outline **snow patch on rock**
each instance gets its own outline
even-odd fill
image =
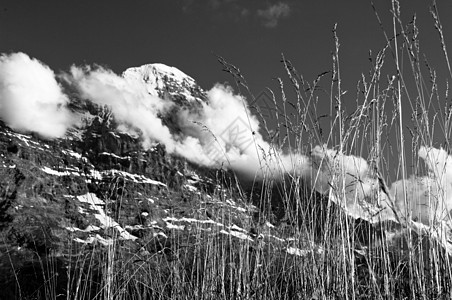
[[[101,228],[105,229],[110,228],[114,228],[118,231],[120,239],[129,240],[136,240],[137,238],[129,233],[123,228],[115,221],[111,217],[107,216],[103,208],[101,208],[105,206],[105,202],[97,197],[95,194],[91,193],[84,194],[86,195],[77,196],[77,201],[84,203],[88,203],[91,209],[98,211],[94,215],[96,219],[98,219],[101,224]]]

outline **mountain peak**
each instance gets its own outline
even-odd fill
[[[161,77],[167,76],[169,78],[176,81],[181,82],[185,80],[194,82],[194,79],[178,69],[174,67],[166,65],[162,63],[153,63],[149,64],[145,64],[141,66],[137,67],[132,67],[125,70],[123,74],[124,77],[132,77],[135,75],[140,75],[144,78],[151,78],[156,76]]]
[[[171,96],[182,95],[190,102],[203,100],[205,92],[200,88],[194,79],[178,69],[161,63],[144,64],[143,66],[129,68],[122,73],[122,76],[128,80],[139,81],[144,83],[149,94],[161,97],[166,97],[165,92]]]

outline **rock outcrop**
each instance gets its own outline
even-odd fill
[[[164,146],[157,143],[145,150],[139,136],[120,130],[109,108],[81,101],[71,109],[84,114],[83,125],[70,130],[64,138],[48,141],[34,134],[16,133],[0,121],[0,288],[5,299],[23,298],[28,299],[63,298],[84,299],[111,297],[111,285],[117,286],[115,297],[120,298],[134,288],[148,298],[176,296],[181,283],[206,280],[198,267],[209,268],[208,258],[213,246],[225,264],[220,269],[227,273],[236,272],[234,251],[238,249],[248,256],[250,278],[258,283],[257,277],[263,262],[258,259],[266,255],[285,264],[288,260],[325,261],[335,247],[334,241],[347,241],[357,265],[379,256],[382,249],[391,249],[395,257],[391,262],[398,262],[408,253],[419,255],[433,255],[430,249],[442,249],[434,254],[448,260],[451,249],[446,234],[440,235],[416,223],[372,222],[351,216],[335,201],[314,191],[302,180],[287,177],[283,180],[262,183],[240,181],[229,171],[199,167],[174,154],[168,154]],[[131,80],[143,80],[149,94],[173,101],[176,109],[196,109],[203,105],[207,95],[193,79],[176,69],[158,64],[129,69],[122,75]],[[149,275],[157,273],[157,281],[172,273],[172,281],[156,286],[165,286],[164,290],[156,291],[149,287]],[[173,133],[178,131],[178,125],[171,113],[162,120]],[[238,290],[247,288],[238,283],[229,295],[240,297]],[[272,275],[277,283],[288,283],[275,271]],[[174,273],[176,261],[181,267],[184,274]],[[296,289],[287,288],[288,295],[298,295]],[[228,282],[216,288],[226,290]]]

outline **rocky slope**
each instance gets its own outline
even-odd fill
[[[250,243],[258,242],[271,243],[283,253],[290,255],[305,255],[306,251],[292,246],[293,237],[284,238],[273,224],[259,217],[259,208],[251,203],[239,188],[233,174],[225,171],[203,169],[190,164],[182,158],[167,154],[164,147],[158,144],[147,150],[143,150],[139,137],[119,131],[111,114],[107,108],[86,103],[73,108],[84,113],[85,127],[70,130],[64,138],[50,141],[33,134],[16,133],[0,121],[0,233],[2,237],[0,267],[0,285],[11,299],[22,297],[41,298],[47,294],[41,281],[46,279],[47,267],[50,263],[63,282],[67,282],[70,268],[74,268],[74,257],[79,257],[96,249],[106,249],[113,246],[135,260],[145,260],[156,255],[172,261],[183,243],[194,243],[200,231],[205,231],[212,235]],[[123,73],[124,77],[144,81],[150,94],[170,99],[181,107],[193,107],[205,100],[205,93],[192,79],[176,69],[158,64],[129,69]],[[56,295],[66,295],[67,285],[59,284],[60,278],[56,278]]]
[[[86,103],[72,108],[84,114],[85,126],[70,130],[64,138],[49,141],[32,134],[16,133],[0,121],[0,251],[0,286],[8,299],[31,299],[60,298],[83,299],[112,296],[104,286],[106,276],[110,274],[109,262],[120,265],[117,281],[125,280],[134,274],[134,268],[146,264],[153,273],[157,265],[179,262],[196,277],[196,271],[189,263],[197,261],[205,262],[213,244],[226,252],[244,246],[258,269],[257,257],[266,253],[281,261],[327,257],[326,237],[344,238],[339,229],[341,223],[350,226],[350,241],[353,245],[357,260],[365,260],[369,247],[374,247],[390,236],[394,246],[403,245],[403,230],[410,230],[398,224],[385,225],[385,230],[364,220],[351,218],[335,203],[301,185],[284,190],[284,182],[270,184],[239,182],[232,172],[198,167],[175,155],[169,155],[160,144],[144,151],[139,137],[118,130],[114,118],[108,108]],[[193,79],[176,69],[159,64],[128,69],[123,76],[132,80],[143,80],[149,93],[174,102],[176,107],[195,108],[205,102],[206,94]],[[173,283],[163,284],[169,296],[178,288]],[[177,126],[171,118],[165,118],[166,126],[177,132]],[[89,285],[80,285],[81,280],[90,281]],[[441,237],[437,240],[448,250]],[[51,288],[42,282],[52,282]]]

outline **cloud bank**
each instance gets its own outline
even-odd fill
[[[141,131],[145,148],[149,148],[153,141],[158,141],[164,144],[170,153],[174,152],[175,147],[175,143],[168,128],[162,124],[162,120],[157,115],[163,113],[169,110],[173,104],[171,101],[167,101],[151,95],[147,91],[144,85],[137,81],[131,81],[117,75],[111,71],[102,68],[80,67],[73,66],[70,71],[71,72],[63,77],[74,86],[82,97],[85,99],[102,106],[106,105],[110,107],[117,123],[124,125],[127,128],[132,127]]]
[[[311,153],[311,159],[312,165],[310,178],[312,187],[320,193],[327,194],[353,216],[369,220],[389,219],[393,220],[409,218],[427,225],[432,225],[450,219],[450,212],[452,208],[452,157],[443,149],[438,149],[421,146],[418,153],[419,158],[423,160],[428,170],[428,176],[412,176],[404,180],[399,180],[391,184],[388,195],[383,192],[376,176],[370,169],[365,159],[350,155],[344,155],[326,147],[316,146]]]
[[[248,178],[262,178],[282,179],[286,174],[291,173],[310,183],[311,187],[318,192],[327,195],[354,216],[370,220],[376,215],[384,219],[396,219],[395,214],[400,216],[411,215],[413,219],[429,225],[449,219],[449,213],[452,208],[452,158],[445,150],[428,147],[420,147],[418,155],[425,162],[428,172],[427,176],[415,176],[394,182],[388,191],[383,192],[379,180],[364,158],[345,154],[322,145],[314,147],[309,156],[298,153],[285,153],[264,140],[261,134],[259,121],[249,110],[245,98],[234,93],[230,87],[218,84],[207,92],[207,100],[189,108],[179,108],[170,99],[162,99],[149,93],[145,84],[140,78],[124,78],[104,68],[80,67],[73,66],[70,71],[57,77],[73,86],[80,97],[101,106],[109,106],[119,130],[140,135],[144,148],[151,148],[156,142],[165,145],[167,152],[177,154],[198,165],[231,169]],[[16,131],[35,132],[46,138],[63,138],[67,129],[79,124],[77,116],[68,109],[69,97],[64,94],[52,70],[42,63],[22,53],[0,55],[0,119]],[[168,126],[169,119],[179,130],[173,132]]]
[[[77,118],[71,114],[67,107],[69,99],[62,91],[61,87],[56,81],[54,72],[48,67],[39,61],[30,57],[23,53],[15,53],[8,55],[3,53],[0,57],[0,119],[6,123],[13,129],[22,132],[26,132],[33,131],[46,138],[56,138],[64,136],[67,129],[77,123]]]
[[[387,198],[385,194],[381,192],[379,183],[377,178],[370,169],[366,160],[361,157],[339,153],[337,150],[329,149],[324,145],[322,146],[316,146],[311,152],[311,157],[310,182],[313,189],[323,194],[328,194],[330,198],[345,209],[349,214],[358,218],[371,219],[373,215],[377,214],[386,219],[394,219],[394,217]]]
[[[394,195],[396,207],[402,216],[410,214],[413,219],[428,225],[434,224],[446,219],[450,218],[449,214],[452,208],[452,158],[444,149],[437,149],[430,147],[420,147],[418,154],[421,159],[425,162],[428,170],[428,175],[419,177],[413,176],[404,181],[400,180],[393,183],[391,187],[391,193]],[[404,195],[404,184],[405,185],[406,199]]]
[[[104,68],[78,67],[73,66],[68,74],[63,77],[75,88],[81,97],[99,105],[106,105],[110,107],[116,121],[122,129],[140,132],[144,148],[150,148],[156,141],[166,146],[167,152],[177,154],[197,164],[209,167],[222,167],[234,170],[241,174],[250,178],[267,176],[274,177],[281,177],[283,173],[293,170],[294,164],[307,164],[307,159],[301,155],[285,154],[279,150],[272,148],[270,144],[265,141],[260,133],[260,125],[258,119],[252,115],[247,107],[246,100],[242,96],[234,94],[232,88],[219,84],[215,85],[207,94],[207,102],[201,103],[201,107],[197,109],[180,109],[170,110],[175,106],[169,99],[164,100],[149,94],[143,81],[138,78],[123,78]],[[175,120],[180,132],[172,133],[162,120],[168,115],[172,113],[171,120]]]
[[[182,123],[181,126],[186,133],[191,132],[193,137],[197,138],[203,147],[204,162],[208,165],[224,165],[250,177],[256,176],[261,177],[280,178],[283,173],[293,171],[296,166],[302,165],[304,169],[308,162],[307,157],[299,154],[285,154],[265,141],[260,133],[260,125],[258,119],[249,111],[246,99],[239,95],[234,95],[231,88],[218,84],[207,93],[208,102],[204,104],[201,112],[194,114],[187,112],[182,112],[180,119]],[[201,130],[200,124],[209,129],[208,131]],[[196,123],[188,123],[191,121],[199,121]]]

